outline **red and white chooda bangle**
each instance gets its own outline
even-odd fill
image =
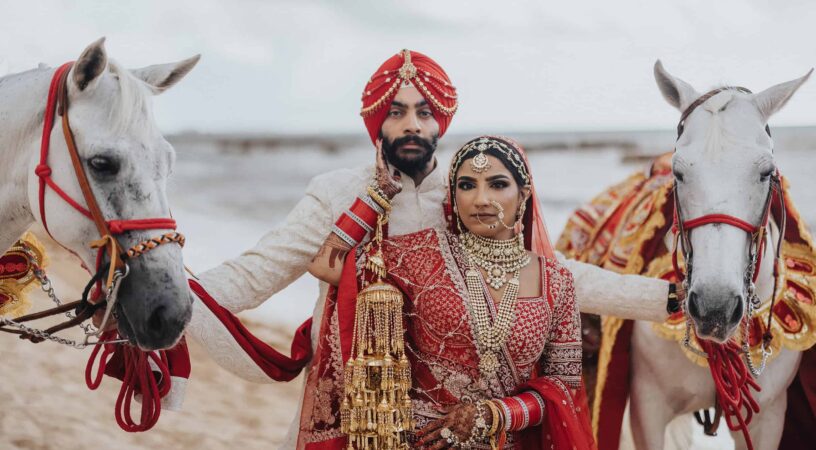
[[[543,420],[545,405],[542,397],[535,391],[528,391],[518,395],[496,400],[505,416],[505,430],[510,432],[523,430],[531,426],[536,426],[541,424]]]
[[[384,209],[367,194],[362,194],[355,199],[351,207],[342,214],[332,228],[332,232],[340,238],[351,247],[358,245],[374,228],[377,222],[378,216],[384,213]]]

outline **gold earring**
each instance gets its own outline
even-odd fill
[[[523,234],[524,229],[524,225],[523,221],[524,217],[524,213],[526,212],[526,201],[521,204],[521,205],[518,211],[517,216],[517,222],[513,225],[517,235]]]
[[[524,214],[526,211],[526,201],[523,201],[517,213],[517,221],[523,220]]]

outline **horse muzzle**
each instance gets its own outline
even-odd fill
[[[130,275],[122,281],[117,306],[118,318],[120,330],[134,343],[144,350],[153,350],[169,348],[176,344],[181,337],[192,315],[192,298],[182,266],[175,264],[165,270],[156,270],[161,262],[159,256],[160,251],[128,262],[131,267]]]
[[[743,318],[745,307],[745,297],[742,293],[738,293],[730,290],[700,289],[692,288],[688,297],[687,312],[694,324],[698,337],[724,343],[731,337]]]

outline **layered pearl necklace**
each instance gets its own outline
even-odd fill
[[[518,296],[520,270],[530,262],[530,257],[524,249],[520,236],[503,242],[465,233],[461,237],[461,245],[470,262],[465,274],[469,301],[474,317],[480,357],[479,370],[483,377],[495,377],[500,365],[498,356],[510,333],[511,326],[515,318],[515,308]],[[487,295],[483,286],[481,272],[473,264],[487,271],[492,288],[498,289],[507,284],[500,302],[495,322],[491,325]],[[504,276],[512,271],[512,277],[507,281]]]

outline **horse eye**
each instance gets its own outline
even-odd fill
[[[91,169],[98,174],[107,176],[116,175],[119,171],[120,167],[118,161],[112,158],[105,156],[95,156],[90,159],[88,163]]]
[[[760,181],[763,182],[767,181],[774,172],[774,171],[772,168],[771,170],[767,170],[762,172],[760,175]]]
[[[674,176],[678,182],[684,182],[684,177],[682,173],[676,170],[674,170],[673,173]]]

